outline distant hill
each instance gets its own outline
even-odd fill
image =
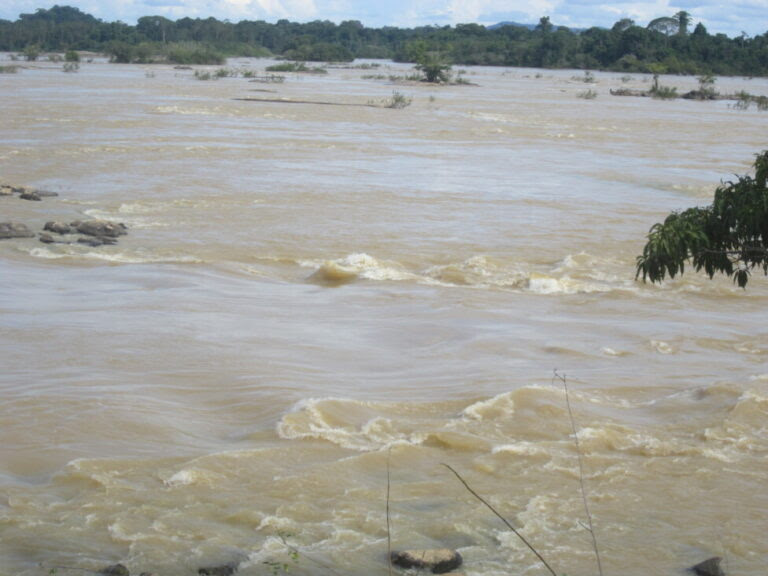
[[[525,28],[529,30],[535,30],[538,24],[527,24],[510,21],[504,21],[492,25],[486,26],[487,29],[494,30],[506,26],[520,27]],[[577,33],[583,32],[587,28],[569,28],[572,32]],[[554,28],[557,29],[560,25],[554,25]]]
[[[534,30],[536,28],[536,24],[526,24],[510,21],[504,21],[495,24],[486,26],[487,29],[494,30],[506,26],[521,27],[526,28],[530,30]]]

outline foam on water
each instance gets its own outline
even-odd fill
[[[39,247],[31,248],[28,253],[33,257],[48,260],[69,259],[104,262],[118,264],[167,263],[198,264],[204,262],[196,257],[187,255],[152,253],[140,250],[132,251],[108,251],[104,250],[98,251],[75,244],[58,246],[54,249],[46,247]]]
[[[622,267],[620,263],[592,257],[585,254],[569,256],[546,272],[536,271],[537,266],[524,262],[506,262],[484,255],[477,255],[459,262],[428,266],[422,269],[410,269],[405,265],[395,260],[381,260],[365,253],[354,253],[345,257],[333,260],[299,260],[298,265],[316,269],[307,280],[331,286],[335,286],[359,280],[407,282],[429,285],[452,286],[529,292],[543,295],[582,294],[622,291],[636,292],[641,289],[633,282],[608,270],[615,266]]]

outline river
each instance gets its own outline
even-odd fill
[[[58,192],[38,203],[1,196],[2,217],[41,230],[45,222],[95,218],[125,223],[129,231],[115,246],[44,244],[33,238],[0,241],[0,358],[0,574],[4,576],[68,575],[122,561],[135,574],[192,575],[202,566],[237,562],[240,574],[386,574],[387,548],[450,547],[461,551],[469,576],[547,573],[527,548],[444,467],[447,463],[525,535],[555,569],[570,576],[597,573],[580,490],[578,455],[582,455],[584,485],[605,574],[676,574],[709,556],[722,556],[727,574],[765,576],[768,526],[768,281],[757,272],[746,289],[692,272],[658,286],[635,281],[635,262],[650,226],[672,211],[710,202],[717,183],[751,171],[754,155],[766,147],[767,112],[735,109],[730,101],[702,102],[611,96],[610,88],[648,89],[650,77],[596,72],[590,84],[582,72],[468,67],[461,74],[467,85],[433,86],[389,80],[413,70],[386,62],[328,69],[328,74],[286,74],[283,83],[260,81],[270,60],[233,59],[227,68],[256,74],[205,81],[172,66],[115,65],[98,58],[67,74],[54,62],[31,63],[14,74],[0,74],[0,182]],[[717,78],[716,90],[768,95],[766,79]],[[662,77],[681,92],[697,87],[694,77]],[[579,444],[577,452],[562,381],[566,381]],[[386,108],[396,93],[411,101],[402,109]]]

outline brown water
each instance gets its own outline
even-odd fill
[[[610,97],[609,87],[648,87],[649,78],[597,73],[597,84],[584,85],[581,72],[470,68],[464,76],[478,86],[395,85],[363,75],[409,73],[409,68],[384,64],[377,70],[331,69],[327,76],[288,76],[283,84],[258,84],[239,77],[201,82],[189,71],[93,62],[71,75],[46,62],[0,78],[0,181],[57,191],[61,196],[36,203],[1,197],[2,219],[25,222],[39,229],[45,221],[97,217],[126,223],[130,234],[111,247],[44,245],[34,239],[0,242],[1,322],[0,575],[77,574],[116,562],[164,576],[195,574],[198,567],[236,561],[242,575],[273,574],[267,562],[286,561],[291,574],[385,575],[387,459],[390,459],[392,547],[456,547],[472,576],[546,573],[527,549],[440,464],[448,463],[525,534],[560,574],[596,573],[579,492],[578,465],[564,394],[552,371],[567,375],[584,461],[585,483],[606,574],[675,574],[710,555],[724,556],[729,574],[765,576],[768,526],[768,280],[756,275],[746,291],[692,274],[660,287],[634,282],[634,263],[648,228],[671,210],[709,202],[719,180],[748,172],[755,153],[766,147],[767,113],[735,110],[728,104]],[[396,90],[413,100],[406,109],[245,101],[234,98],[310,100],[357,105],[385,101]],[[720,78],[718,90],[768,94],[767,81]],[[696,87],[696,78],[663,78],[681,91]],[[266,61],[235,60],[229,65],[263,72]],[[592,101],[577,96],[591,87],[599,93]],[[300,552],[295,564],[281,537]]]

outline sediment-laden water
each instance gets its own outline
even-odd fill
[[[470,576],[545,573],[536,558],[440,464],[447,463],[519,528],[561,574],[596,573],[579,487],[578,460],[562,386],[553,371],[566,376],[584,464],[584,480],[606,574],[674,574],[710,556],[722,556],[728,574],[765,576],[768,497],[768,280],[755,275],[746,291],[692,274],[659,287],[634,281],[634,265],[649,227],[672,210],[709,202],[718,181],[748,172],[755,153],[765,148],[768,114],[728,103],[613,97],[610,87],[647,88],[649,77],[596,73],[596,84],[584,84],[582,72],[469,67],[463,76],[476,86],[403,85],[365,76],[409,73],[409,68],[383,63],[375,70],[331,68],[327,75],[288,75],[282,84],[253,83],[242,77],[200,82],[191,71],[93,62],[65,75],[57,64],[41,63],[0,77],[0,182],[59,192],[39,203],[2,196],[0,221],[24,222],[37,231],[49,220],[102,219],[126,223],[129,231],[115,246],[44,244],[33,238],[0,241],[0,397],[0,575],[77,574],[117,562],[165,576],[195,574],[198,567],[237,562],[242,575],[289,573],[384,574],[387,570],[387,470],[389,462],[392,547],[456,547]],[[765,79],[719,78],[717,90],[768,95]],[[404,110],[360,105],[385,103],[396,91],[412,100]],[[269,61],[233,60],[228,66],[263,72]],[[697,79],[668,77],[662,83],[692,90]],[[343,106],[269,101],[284,99],[335,103]]]

